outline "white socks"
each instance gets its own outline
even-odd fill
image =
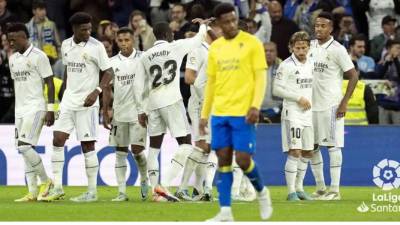
[[[341,173],[342,157],[342,153],[341,148],[333,147],[328,149],[330,158],[330,168],[331,182],[330,191],[335,192],[339,192],[340,179]]]
[[[190,155],[188,157],[186,161],[183,173],[182,180],[180,187],[181,190],[187,190],[189,180],[193,172],[196,168],[201,166],[201,165],[206,163],[207,157],[208,156],[204,154],[203,150],[199,148],[194,146],[192,151]],[[202,185],[199,185],[199,183],[202,179],[202,175],[198,174],[196,178],[197,184],[195,187],[198,191],[202,191]]]
[[[209,190],[210,191],[212,191],[212,186],[214,178],[217,168],[218,163],[218,159],[216,155],[215,151],[211,150],[211,151],[208,157],[206,170],[205,183],[205,188]]]
[[[118,187],[119,192],[125,194],[126,192],[126,179],[127,163],[126,161],[128,154],[127,152],[120,151],[116,151],[115,170]]]
[[[295,192],[295,183],[298,167],[298,162],[299,158],[294,157],[288,154],[285,166],[285,176],[289,194]]]
[[[96,152],[94,151],[96,150],[93,150],[86,153],[84,153],[85,160],[85,164],[86,172],[88,180],[88,192],[95,194],[97,193],[97,176],[99,168],[99,164]]]
[[[52,169],[54,177],[54,188],[60,190],[58,189],[62,189],[62,180],[64,161],[64,147],[59,147],[53,146],[53,152],[51,158]]]
[[[233,177],[232,190],[231,195],[234,196],[238,196],[240,192],[240,188],[242,181],[243,175],[244,175],[242,170],[238,165],[236,162],[235,157],[234,155],[232,160],[233,172]]]
[[[36,173],[24,156],[24,163],[25,173],[28,189],[31,194],[35,197],[37,197],[38,193],[37,180]]]
[[[138,168],[141,180],[143,182],[148,180],[147,161],[146,157],[143,151],[138,154],[134,154],[134,159]]]
[[[296,178],[295,187],[296,191],[303,192],[304,190],[303,186],[304,180],[305,175],[308,167],[308,163],[309,163],[311,159],[310,158],[306,158],[302,157],[298,160],[297,169],[297,174]]]
[[[323,160],[322,155],[319,149],[316,152],[315,150],[313,156],[311,159],[311,166],[312,172],[315,178],[317,189],[318,190],[325,190],[326,188],[324,179],[323,166]]]
[[[175,152],[175,153],[171,161],[171,166],[167,172],[166,177],[166,186],[171,186],[172,181],[175,179],[184,167],[186,163],[187,157],[191,154],[193,150],[193,145],[183,144],[178,147],[178,148]]]
[[[32,168],[35,172],[35,175],[38,175],[42,183],[45,183],[49,179],[47,175],[41,159],[38,153],[29,145],[21,145],[23,146],[18,146],[18,149],[19,151],[22,155],[26,163],[28,163]]]
[[[159,183],[159,166],[158,157],[160,153],[160,149],[158,149],[150,147],[149,149],[148,158],[148,163],[147,161],[148,167],[148,172],[150,183],[153,188]]]

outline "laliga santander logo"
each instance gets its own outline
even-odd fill
[[[373,182],[379,187],[383,189],[381,190],[387,191],[399,188],[400,184],[400,163],[396,161],[393,160],[383,159],[378,164],[374,166],[373,171]]]

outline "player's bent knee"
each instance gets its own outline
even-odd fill
[[[131,145],[131,149],[132,153],[136,155],[137,154],[142,153],[140,152],[144,151],[145,147],[144,146],[136,145]]]
[[[313,154],[313,151],[301,151],[301,156],[304,158],[312,158]]]
[[[246,170],[250,167],[251,159],[251,155],[247,153],[241,152],[236,152],[235,157],[236,162],[242,170]]]
[[[54,131],[53,134],[53,145],[57,147],[62,147],[66,144],[65,143],[69,136],[70,135],[62,132],[56,131]]]
[[[177,137],[176,139],[179,145],[186,144],[192,145],[191,144],[191,136],[189,133],[187,136],[181,137]]]
[[[116,151],[121,152],[128,152],[128,147],[116,147]]]
[[[161,148],[162,143],[164,134],[157,136],[151,136],[150,139],[150,146],[151,148],[155,148],[157,149]]]
[[[18,147],[23,146],[31,146],[31,144],[24,142],[19,140],[17,144]]]
[[[210,153],[210,149],[209,144],[207,144],[205,140],[202,140],[195,142],[195,146],[203,150],[203,152],[208,153],[206,154]]]
[[[293,157],[298,158],[302,155],[301,154],[302,151],[298,149],[291,149],[288,151],[288,155],[289,155]]]
[[[95,149],[95,141],[82,141],[81,144],[82,149],[83,153],[87,153],[91,151],[94,151]]]

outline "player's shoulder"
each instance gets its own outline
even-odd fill
[[[104,47],[104,45],[98,40],[92,37],[89,37],[89,38],[86,44],[89,46],[87,47],[96,47],[94,48],[100,47]]]
[[[294,67],[296,66],[295,62],[292,57],[293,56],[289,56],[289,57],[282,61],[279,66],[282,68],[287,68]]]
[[[71,36],[70,38],[68,38],[63,41],[62,40],[61,48],[64,48],[72,45],[72,43],[71,43],[73,39]]]
[[[114,63],[120,60],[119,55],[119,54],[116,55],[109,58],[111,63]]]
[[[33,47],[30,53],[32,57],[45,58],[47,58],[47,56],[43,51],[36,47]]]
[[[263,43],[256,37],[256,36],[249,33],[245,32],[242,31],[240,34],[240,38],[247,42],[248,43],[252,44],[256,44],[258,45]]]

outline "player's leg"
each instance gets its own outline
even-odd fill
[[[232,194],[232,199],[235,200],[241,200],[240,195],[240,188],[243,176],[244,175],[243,172],[239,166],[236,162],[235,155],[233,157],[232,168],[233,166],[233,175]]]
[[[202,153],[200,157],[200,161],[199,162],[198,161],[194,172],[195,174],[195,181],[193,191],[192,198],[194,198],[196,193],[200,196],[195,198],[204,201],[211,201],[212,184],[211,183],[211,188],[206,186],[205,185],[206,175],[207,177],[208,160],[210,152],[210,147],[209,143],[207,143],[205,139],[203,139],[195,143],[195,147],[201,149]]]
[[[269,194],[269,190],[265,187],[260,174],[256,165],[252,157],[256,147],[256,136],[255,125],[247,124],[245,117],[234,117],[229,120],[229,123],[232,128],[232,137],[233,147],[235,150],[236,162],[244,172],[244,173],[249,179],[253,185],[257,192],[257,196],[259,201],[261,219],[266,220],[270,218],[272,214],[272,206],[271,199]]]
[[[217,215],[209,220],[207,221],[232,221],[234,220],[231,208],[231,193],[233,180],[232,163],[233,152],[232,147],[232,133],[231,129],[228,124],[228,118],[224,117],[212,116],[211,119],[211,148],[215,149],[218,160],[218,172],[217,189],[219,194],[218,199],[219,199],[220,211]]]
[[[146,136],[147,130],[139,125],[138,123],[131,123],[129,127],[130,127],[129,131],[129,135],[131,138],[131,150],[133,154],[134,158],[135,161],[139,171],[141,182],[141,196],[142,200],[146,200],[148,196],[148,191],[149,187],[148,182],[149,182],[147,160],[144,152],[146,143]]]
[[[314,150],[313,155],[311,159],[311,169],[315,179],[316,185],[316,191],[311,194],[311,198],[318,199],[326,193],[326,189],[324,177],[323,166],[323,160],[322,155],[320,151],[320,145],[324,139],[326,139],[325,135],[326,121],[324,121],[324,112],[313,112],[314,137]]]
[[[213,184],[214,178],[217,168],[218,159],[214,150],[212,150],[209,155],[208,158],[206,168],[205,182],[204,183],[205,197],[207,196],[210,201],[214,200],[213,199],[212,195],[213,189]],[[208,193],[208,197],[207,195]]]
[[[340,185],[341,171],[343,157],[342,154],[342,149],[344,145],[344,118],[338,119],[334,118],[336,119],[332,120],[333,125],[331,129],[331,137],[332,145],[328,146],[328,150],[330,159],[330,166],[331,184],[328,193],[323,196],[322,200],[340,200],[341,198],[339,188]]]
[[[114,146],[116,150],[115,165],[115,170],[116,178],[118,186],[118,195],[111,201],[128,201],[128,197],[126,193],[126,181],[127,163],[127,159],[129,152],[128,148],[129,144],[129,123],[120,123],[112,120],[112,124],[110,132],[109,141],[110,146]]]
[[[304,190],[303,185],[304,178],[307,170],[308,164],[310,161],[312,157],[314,145],[314,134],[313,129],[310,125],[310,127],[304,127],[302,133],[302,147],[301,156],[298,162],[297,170],[296,183],[295,187],[297,196],[302,200],[312,200],[312,197],[307,194]]]
[[[97,138],[98,128],[98,107],[92,107],[85,110],[80,111],[76,111],[74,116],[75,126],[77,134],[77,138],[81,143],[82,151],[84,155],[85,161],[85,166],[86,174],[88,182],[88,188],[86,192],[76,197],[71,198],[70,201],[81,202],[90,202],[97,201],[97,177],[99,169],[99,163],[96,151],[95,150],[95,142]]]
[[[27,168],[26,170],[31,170],[35,173],[28,175],[29,179],[27,179],[29,183],[34,188],[37,184],[37,175],[41,181],[41,186],[38,194],[36,192],[37,200],[42,200],[46,196],[47,196],[50,189],[53,184],[51,180],[47,175],[41,158],[34,148],[39,138],[44,122],[45,112],[39,111],[32,115],[27,116],[23,118],[19,127],[18,133],[19,135],[17,143],[17,147],[19,151],[23,157]]]
[[[187,119],[186,112],[185,108],[182,101],[178,101],[178,102],[172,105],[160,109],[160,113],[163,120],[171,133],[171,135],[177,140],[179,147],[175,152],[172,158],[170,167],[166,175],[166,185],[171,186],[172,182],[183,169],[185,165],[187,158],[193,151],[193,147],[191,141],[191,131],[190,126]]]

